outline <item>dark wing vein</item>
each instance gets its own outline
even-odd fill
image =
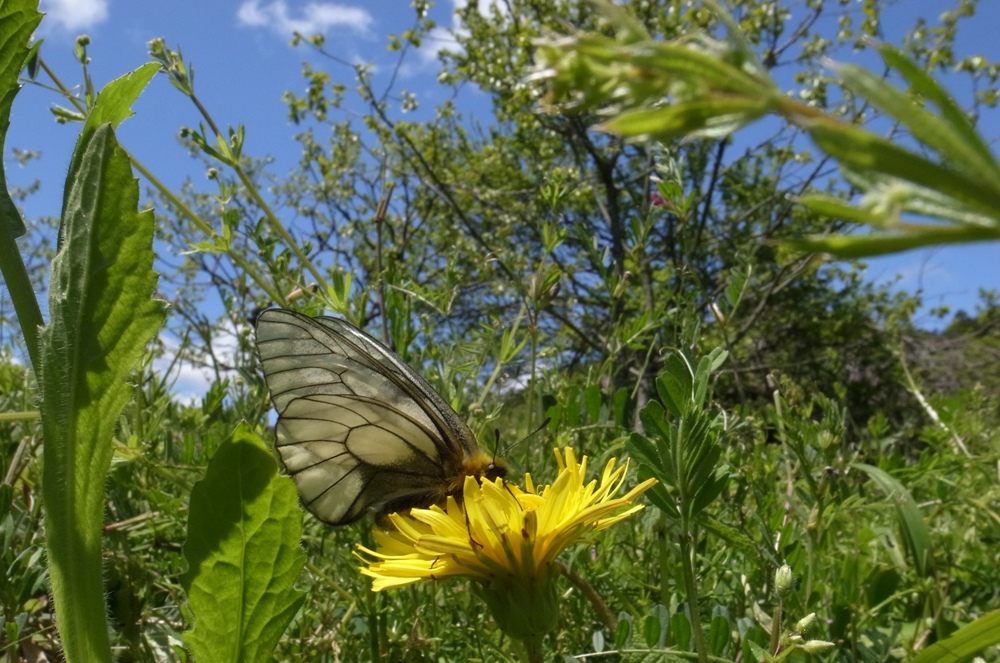
[[[271,397],[279,414],[276,449],[290,476],[295,480],[303,504],[319,518],[332,524],[343,524],[360,518],[367,510],[397,503],[409,497],[435,494],[467,456],[477,448],[470,430],[422,378],[411,370],[393,353],[366,334],[335,318],[312,318],[290,311],[274,309],[265,311],[258,320],[257,343]]]

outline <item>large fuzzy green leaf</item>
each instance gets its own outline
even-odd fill
[[[133,393],[125,379],[164,320],[164,304],[151,298],[158,281],[152,267],[153,213],[138,211],[138,187],[125,152],[119,147],[110,125],[105,124],[80,136],[67,179],[58,253],[53,262],[49,291],[50,322],[40,333],[40,369],[41,413],[45,441],[43,495],[46,508],[47,545],[56,615],[67,662],[110,660],[102,578],[101,544],[105,480],[112,456],[112,442],[119,415]]]

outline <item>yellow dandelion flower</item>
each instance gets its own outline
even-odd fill
[[[500,480],[479,483],[472,477],[466,477],[464,488],[464,508],[451,496],[444,506],[410,510],[409,516],[390,514],[395,531],[376,531],[377,552],[358,546],[367,564],[360,572],[372,577],[374,591],[451,576],[465,576],[477,581],[474,586],[487,603],[499,626],[510,635],[524,639],[541,636],[555,625],[556,597],[552,563],[564,549],[591,533],[615,524],[643,507],[631,503],[656,482],[650,478],[622,496],[616,497],[624,481],[628,463],[616,467],[614,459],[606,465],[600,481],[585,482],[587,457],[578,462],[571,447],[556,453],[559,470],[555,483],[536,491],[529,475],[525,477],[526,490]]]

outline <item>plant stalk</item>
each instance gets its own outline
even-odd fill
[[[708,663],[709,657],[703,631],[700,620],[700,612],[698,598],[698,590],[692,558],[694,550],[690,544],[692,537],[688,521],[682,514],[682,534],[680,538],[680,542],[682,569],[685,585],[695,646],[700,663]]]

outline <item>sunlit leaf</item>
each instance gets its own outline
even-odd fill
[[[1000,610],[995,610],[980,617],[970,624],[960,629],[947,638],[936,643],[919,652],[915,657],[911,659],[911,663],[959,663],[969,659],[978,653],[996,645],[1000,644]]]
[[[0,154],[4,154],[5,141],[10,122],[10,113],[14,99],[21,87],[18,83],[18,77],[29,52],[28,41],[43,16],[37,11],[37,1],[20,1],[0,2]],[[21,216],[8,192],[4,165],[0,164],[0,222],[6,223],[14,238],[24,235],[25,227]]]
[[[293,481],[278,474],[277,463],[265,443],[244,424],[237,429],[232,440],[219,447],[203,479],[193,488],[184,554],[189,568],[182,581],[188,593],[189,607],[194,615],[194,628],[183,635],[196,661],[272,661],[275,645],[304,600],[304,594],[293,588],[306,559],[299,545],[302,515]]]
[[[855,463],[851,466],[868,475],[889,497],[896,510],[898,523],[908,550],[918,574],[925,575],[930,545],[930,535],[926,524],[911,494],[899,481],[879,468],[861,463]]]
[[[105,478],[112,456],[112,443],[119,415],[134,391],[126,380],[164,319],[164,303],[151,299],[158,279],[152,269],[153,214],[149,211],[138,213],[138,187],[126,155],[118,145],[110,125],[105,124],[81,135],[69,170],[60,231],[60,249],[53,262],[49,290],[50,323],[41,331],[40,391],[45,455],[43,492],[46,508],[50,570],[61,635],[68,660],[110,660],[102,583],[101,530],[104,513]]]

